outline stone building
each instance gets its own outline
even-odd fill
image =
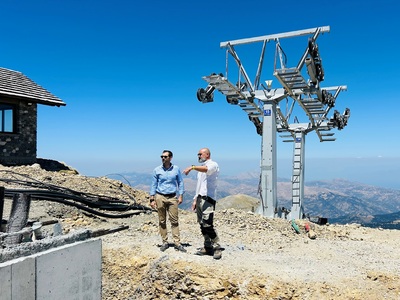
[[[34,164],[37,159],[37,104],[61,107],[66,105],[63,101],[30,79],[20,72],[2,68],[0,68],[0,164],[8,166],[15,165]]]

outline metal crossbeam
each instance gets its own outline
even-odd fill
[[[302,30],[276,34],[262,36],[250,38],[241,39],[223,42],[219,43],[221,48],[227,47],[228,44],[233,45],[240,45],[258,42],[265,41],[271,41],[279,39],[287,38],[306,35],[314,34],[318,28],[319,30],[320,28],[320,32],[324,33],[325,32],[329,32],[330,30],[330,26],[322,26],[324,27],[306,29]]]

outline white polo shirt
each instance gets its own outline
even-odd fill
[[[206,168],[208,169],[206,173],[202,172],[198,172],[197,176],[196,197],[199,195],[204,196],[208,196],[217,201],[216,197],[217,181],[219,173],[219,168],[218,164],[210,159],[207,160],[207,161],[202,164],[208,167]]]

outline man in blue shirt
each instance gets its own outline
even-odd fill
[[[178,217],[178,205],[182,203],[184,191],[184,184],[181,173],[180,168],[171,162],[173,155],[172,151],[164,150],[161,156],[162,164],[154,169],[152,179],[150,190],[150,204],[153,209],[157,208],[159,220],[159,230],[162,240],[162,244],[159,250],[164,251],[169,248],[167,229],[166,221],[167,213],[171,224],[171,230],[174,242],[175,249],[179,251],[186,252],[180,241],[180,235]]]

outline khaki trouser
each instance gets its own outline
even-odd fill
[[[166,221],[168,212],[168,217],[171,224],[171,229],[173,240],[175,245],[180,245],[180,237],[178,211],[178,201],[176,197],[171,197],[169,198],[159,194],[155,194],[155,199],[157,206],[158,215],[159,219],[159,230],[163,243],[168,243],[168,237]]]

